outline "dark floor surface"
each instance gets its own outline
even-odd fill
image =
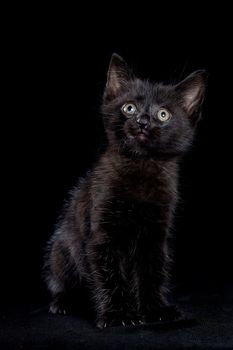
[[[114,327],[106,329],[102,331],[96,328],[92,323],[77,316],[55,316],[47,313],[47,309],[44,305],[24,304],[12,306],[2,305],[0,316],[0,349],[18,349],[44,349],[70,349],[74,350],[79,349],[118,349],[122,350],[127,349],[187,349],[233,349],[233,298],[232,294],[228,289],[227,293],[210,292],[206,293],[188,293],[177,296],[179,304],[186,313],[186,319],[170,323],[150,324],[142,326]]]

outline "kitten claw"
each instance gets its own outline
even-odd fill
[[[49,312],[49,313],[53,314],[66,315],[67,313],[65,309],[61,309],[54,307],[50,307]]]
[[[122,319],[122,324],[125,328],[126,326],[126,325],[124,321]]]
[[[107,327],[107,322],[104,322],[104,323],[100,321],[96,324],[97,328],[98,328],[102,330],[103,329]]]
[[[53,308],[51,307],[50,307],[48,312],[50,313],[48,314],[54,314],[55,313]]]
[[[135,325],[135,324],[133,320],[131,320],[131,323],[134,327]]]
[[[49,312],[50,314],[65,315],[67,314],[66,307],[66,306],[57,302],[52,302],[49,307]]]

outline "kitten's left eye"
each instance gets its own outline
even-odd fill
[[[123,113],[127,116],[131,116],[134,115],[137,111],[137,110],[136,106],[132,103],[127,103],[123,105],[121,109]]]
[[[168,121],[171,117],[171,115],[169,111],[163,108],[159,110],[157,114],[158,118],[160,121],[164,122]]]

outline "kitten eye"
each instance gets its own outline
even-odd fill
[[[123,113],[127,116],[131,116],[134,115],[137,111],[137,110],[136,106],[132,103],[127,103],[123,105],[121,109]]]
[[[168,110],[167,110],[163,108],[164,109],[160,109],[157,114],[159,120],[163,122],[164,122],[168,121],[171,117],[171,115]]]

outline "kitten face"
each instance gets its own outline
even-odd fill
[[[169,156],[180,154],[184,152],[188,147],[192,140],[196,123],[200,115],[200,108],[203,101],[205,89],[205,80],[203,71],[195,72],[179,84],[174,86],[170,85],[155,84],[135,78],[125,63],[119,56],[114,54],[111,61],[108,74],[108,79],[102,108],[105,126],[110,144],[116,146],[120,152],[132,155],[145,157],[158,155]]]

